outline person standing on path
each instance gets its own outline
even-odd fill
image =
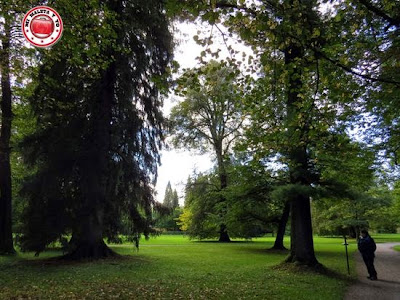
[[[374,253],[376,249],[376,245],[373,239],[369,234],[367,230],[361,230],[361,236],[359,240],[358,241],[358,248],[361,254],[367,268],[369,274],[368,279],[373,280],[377,280],[377,273],[374,266],[374,261],[375,255]]]

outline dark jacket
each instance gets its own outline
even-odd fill
[[[375,256],[374,253],[376,249],[376,245],[373,239],[373,238],[368,235],[364,238],[360,238],[358,242],[358,248],[362,255],[362,256],[367,257],[373,257]]]

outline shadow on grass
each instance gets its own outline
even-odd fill
[[[356,280],[347,275],[338,272],[328,268],[321,264],[314,266],[310,266],[299,263],[286,262],[284,261],[271,269],[278,271],[290,272],[296,274],[309,274],[320,275],[339,280],[346,281],[351,282],[349,283],[354,283]]]
[[[50,267],[77,266],[94,264],[99,265],[99,264],[108,265],[123,265],[133,263],[151,263],[151,260],[147,258],[139,256],[127,255],[121,255],[119,254],[115,256],[97,259],[84,259],[78,260],[66,259],[65,257],[62,253],[58,256],[43,258],[29,258],[17,256],[14,260],[6,263],[0,264],[0,270],[9,269],[16,267],[30,267],[37,268]]]
[[[250,240],[239,241],[235,240],[235,241],[226,242],[222,242],[215,240],[193,240],[190,242],[197,243],[203,243],[220,244],[227,244],[225,245],[234,244],[251,244],[255,242]]]
[[[290,250],[285,248],[286,249],[278,249],[271,247],[273,248],[269,248],[264,250],[266,253],[281,254],[287,254],[291,251]]]
[[[254,254],[261,254],[266,255],[270,254],[277,255],[287,255],[289,252],[289,250],[279,250],[271,248],[248,248],[244,249],[239,249],[243,252],[246,252]]]

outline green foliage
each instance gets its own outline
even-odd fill
[[[398,67],[399,17],[390,0],[366,5],[367,1],[343,1],[334,4],[331,10],[322,12],[317,1],[296,2],[290,1],[249,2],[237,1],[225,1],[203,2],[196,5],[192,0],[180,1],[181,9],[211,23],[217,20],[225,25],[230,33],[235,32],[251,47],[257,57],[254,68],[262,74],[257,81],[250,97],[247,97],[245,108],[251,119],[251,123],[246,133],[247,140],[241,149],[250,149],[254,151],[257,158],[275,160],[277,153],[286,154],[293,144],[306,146],[310,154],[310,163],[317,159],[322,146],[326,151],[328,146],[341,152],[340,142],[334,141],[346,127],[362,129],[369,126],[368,136],[372,137],[369,143],[378,143],[395,162],[398,149],[398,102],[399,74],[394,71]],[[293,117],[287,109],[286,96],[291,90],[288,80],[295,73],[302,86],[293,87],[298,99]],[[284,61],[284,55],[290,44],[300,48],[301,56],[289,64]],[[366,109],[377,118],[368,119],[362,113]],[[286,160],[284,164],[291,163]],[[310,178],[313,183],[315,178]]]
[[[189,230],[191,236],[196,236],[200,238],[209,237],[219,232],[221,240],[230,240],[225,230],[226,222],[227,205],[222,192],[228,185],[228,177],[227,170],[233,145],[239,137],[244,117],[241,113],[241,99],[246,91],[241,83],[238,69],[223,62],[211,61],[205,65],[198,68],[186,71],[178,80],[177,94],[186,98],[173,108],[170,116],[172,133],[175,146],[180,147],[187,147],[205,152],[212,153],[216,160],[218,183],[214,182],[215,178],[204,176],[198,183],[195,179],[195,185],[200,184],[205,194],[200,195],[196,187],[187,197],[191,212],[187,212],[186,216],[190,215],[195,219],[189,227],[187,224],[181,225]],[[207,185],[213,186],[209,190]],[[203,202],[199,197],[204,198]]]
[[[225,161],[230,152],[232,144],[239,134],[241,125],[243,120],[241,113],[241,99],[244,93],[240,85],[238,69],[221,62],[212,61],[207,64],[198,68],[187,70],[178,80],[177,94],[184,97],[184,100],[173,108],[170,117],[172,133],[174,137],[174,144],[178,147],[187,147],[205,152],[210,152],[215,155],[218,159],[223,158]]]
[[[381,187],[378,187],[369,190],[368,195],[374,199],[377,203],[374,208],[371,204],[371,206],[367,206],[367,210],[366,217],[368,220],[370,228],[377,232],[388,233],[396,233],[398,228],[400,227],[400,220],[398,217],[398,209],[396,206],[398,202],[398,196],[395,195],[395,190],[391,190],[385,186]]]
[[[15,150],[12,157],[14,196],[20,190],[22,178],[27,178],[24,188],[26,203],[20,195],[14,198],[14,230],[24,229],[25,249],[40,250],[63,234],[73,233],[85,217],[93,212],[104,217],[104,236],[114,238],[120,233],[131,234],[151,231],[153,208],[158,206],[153,200],[151,183],[155,176],[165,127],[160,108],[163,95],[167,95],[172,44],[168,17],[206,21],[214,26],[225,26],[229,35],[243,40],[255,52],[248,56],[248,76],[243,76],[240,69],[244,62],[232,57],[225,62],[212,61],[185,72],[176,82],[176,94],[185,99],[172,110],[170,126],[176,146],[214,153],[218,171],[189,179],[185,207],[180,215],[177,194],[168,186],[163,204],[174,212],[168,216],[157,215],[157,227],[174,228],[177,215],[182,229],[197,238],[216,237],[223,223],[232,235],[248,238],[273,227],[285,201],[296,199],[298,195],[312,198],[316,231],[323,233],[337,233],[367,226],[379,231],[394,231],[399,224],[400,208],[398,182],[390,190],[376,179],[376,172],[386,168],[386,174],[394,177],[400,153],[399,67],[400,59],[400,11],[393,1],[342,1],[331,3],[331,10],[323,12],[319,1],[196,1],[192,0],[144,1],[60,1],[53,4],[64,18],[65,28],[62,40],[50,50],[27,50],[16,43],[11,50],[11,68],[15,78],[15,120],[12,143]],[[14,0],[1,3],[5,22],[26,9],[26,3]],[[349,128],[359,135],[369,147],[353,141],[349,136]],[[208,47],[212,42],[212,37],[203,38],[197,35],[193,38],[201,45]],[[217,60],[218,54],[206,47],[200,54],[200,62],[209,54]],[[30,69],[33,51],[37,57],[39,72]],[[230,166],[236,155],[243,159],[245,166]],[[26,86],[27,77],[33,77],[33,83]],[[22,149],[26,164],[22,163]],[[30,105],[35,115],[29,114]],[[230,54],[235,52],[228,46]]]
[[[173,210],[179,206],[179,200],[178,195],[176,190],[172,190],[172,188],[170,182],[168,182],[165,192],[163,203],[164,205],[165,206],[170,209]]]
[[[27,94],[24,89],[29,81],[32,69],[31,65],[32,61],[32,49],[28,49],[23,36],[17,28],[19,28],[23,14],[29,5],[26,1],[14,0],[0,2],[0,62],[1,84],[0,115],[0,214],[0,253],[14,253],[13,246],[12,224],[16,214],[12,212],[20,212],[19,208],[15,206],[16,202],[16,186],[18,189],[19,184],[15,179],[12,168],[14,163],[13,159],[16,155],[15,147],[16,145],[16,138],[19,134],[15,129],[13,122],[16,116],[15,107],[25,102],[23,96]]]
[[[13,108],[14,117],[12,142],[14,151],[11,155],[12,181],[13,195],[13,232],[20,234],[23,226],[23,221],[22,214],[26,204],[24,197],[21,196],[20,192],[23,186],[24,179],[32,175],[35,170],[30,168],[27,168],[23,161],[22,150],[19,144],[25,137],[33,133],[36,127],[36,121],[31,112],[28,104],[23,102],[15,104]],[[25,99],[24,95],[21,99]]]
[[[151,182],[156,173],[163,133],[163,118],[160,110],[163,94],[167,83],[172,44],[168,24],[163,5],[157,1],[128,1],[123,4],[112,1],[59,1],[53,6],[66,20],[62,40],[50,49],[40,50],[40,69],[35,81],[37,85],[30,101],[38,123],[35,132],[25,139],[23,145],[25,162],[37,172],[27,179],[24,191],[28,204],[25,214],[23,249],[42,251],[46,245],[65,233],[79,233],[80,227],[90,220],[99,220],[103,236],[115,237],[121,229],[123,220],[130,219],[130,234],[141,233],[148,235],[151,230],[151,216],[154,203]]]
[[[228,204],[227,221],[227,225],[233,236],[245,238],[252,238],[274,232],[279,221],[284,204],[286,198],[274,197],[273,194],[279,187],[278,181],[272,177],[270,173],[262,168],[257,168],[252,165],[241,165],[237,164],[229,169],[230,178],[231,178],[229,186],[224,192]]]
[[[176,190],[176,188],[173,192],[172,197],[172,208],[174,208],[174,209],[178,207],[179,207],[179,199],[178,194]]]
[[[224,202],[221,197],[218,181],[218,177],[213,174],[207,175],[199,174],[197,177],[188,179],[185,191],[185,205],[183,210],[183,214],[179,216],[178,224],[182,230],[186,231],[191,238],[205,239],[206,238],[214,238],[218,237],[220,224],[224,222],[224,216],[222,213],[224,209]]]
[[[362,227],[368,227],[378,231],[389,232],[394,232],[398,223],[392,218],[393,205],[392,192],[389,191],[387,187],[378,185],[375,181],[374,166],[374,153],[369,150],[363,148],[358,144],[347,139],[341,140],[341,152],[329,151],[321,155],[317,165],[321,165],[321,171],[320,189],[313,202],[314,209],[315,231],[321,234],[349,234],[354,237]]]
[[[158,230],[167,231],[179,231],[179,227],[177,223],[178,218],[182,212],[182,210],[179,206],[179,200],[178,195],[176,190],[172,190],[171,184],[172,183],[168,182],[165,192],[162,209],[154,213],[155,226]]]
[[[166,215],[157,215],[155,218],[155,227],[158,229],[162,231],[176,231],[174,232],[180,231],[180,229],[178,223],[178,219],[183,212],[183,209],[178,206],[179,207],[176,207]]]
[[[363,76],[359,76],[362,93],[363,103],[359,106],[359,110],[363,109],[369,118],[360,117],[358,121],[359,130],[363,131],[366,142],[372,145],[376,145],[382,158],[382,163],[389,158],[393,164],[398,165],[399,147],[399,104],[398,95],[400,91],[400,77],[397,71],[399,67],[399,46],[400,40],[399,36],[400,25],[398,8],[393,1],[384,0],[379,2],[363,1],[344,1],[336,6],[336,20],[335,25],[340,35],[341,46],[337,47],[336,55],[345,65],[349,66],[363,74]],[[396,173],[392,169],[388,172]]]
[[[281,198],[272,199],[271,195],[274,190],[278,188],[277,183],[272,180],[268,173],[261,169],[257,170],[246,166],[237,165],[228,169],[229,185],[223,190],[218,190],[218,181],[217,174],[213,173],[207,174],[201,174],[194,178],[189,178],[186,188],[185,206],[182,214],[179,218],[179,224],[182,230],[186,231],[191,238],[196,238],[201,239],[217,237],[220,231],[220,223],[225,224],[231,237],[249,238],[248,239],[264,235],[273,231],[278,223],[283,208],[284,202]]]

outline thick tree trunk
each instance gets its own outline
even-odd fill
[[[303,98],[299,95],[303,92],[302,69],[302,64],[304,54],[301,46],[293,40],[284,51],[285,59],[285,65],[288,71],[288,88],[287,100],[288,152],[290,179],[291,184],[308,186],[308,176],[309,172],[308,168],[307,141],[304,137],[307,136],[307,128],[305,124],[301,122],[302,106]],[[297,191],[297,195],[290,199],[291,205],[291,248],[289,257],[287,259],[288,262],[296,262],[310,266],[314,266],[318,264],[314,251],[310,202],[308,195],[303,195],[301,191]]]
[[[220,226],[220,233],[219,242],[231,242],[230,238],[227,231],[226,225],[222,224]]]
[[[306,196],[302,195],[298,195],[296,199],[291,202],[292,215],[291,222],[292,222],[291,229],[291,249],[289,257],[287,258],[287,262],[295,262],[303,264],[310,266],[315,266],[319,265],[319,264],[315,256],[313,243],[312,224],[311,218],[310,199]]]
[[[228,185],[227,174],[225,167],[222,151],[222,141],[219,143],[217,143],[216,150],[217,155],[218,169],[220,182],[220,186],[221,190],[225,189]],[[231,242],[228,232],[226,224],[222,223],[221,225],[220,223],[220,233],[219,242]],[[224,216],[227,212],[228,211],[224,211],[220,216]],[[223,198],[221,201],[226,203],[226,199]]]
[[[284,236],[286,229],[287,222],[289,218],[290,212],[290,201],[286,202],[284,207],[283,212],[278,225],[278,229],[274,245],[271,249],[280,250],[287,250],[283,244]]]
[[[82,218],[82,222],[79,227],[79,230],[75,231],[71,239],[69,247],[69,253],[63,257],[69,259],[75,260],[90,259],[98,259],[115,256],[117,255],[104,243],[103,238],[102,217],[102,212],[98,211],[97,214],[91,214],[86,217]]]
[[[10,144],[12,117],[12,99],[10,79],[10,28],[6,20],[5,29],[5,35],[1,38],[2,45],[0,61],[1,83],[1,90],[2,94],[1,101],[1,121],[0,144],[0,254],[11,254],[16,253],[13,246],[12,229],[12,191],[11,174],[10,155],[11,151]]]
[[[111,145],[111,131],[112,109],[114,98],[115,65],[111,64],[104,74],[99,86],[98,102],[94,107],[92,114],[91,127],[91,135],[87,140],[87,156],[82,163],[82,181],[81,186],[84,199],[79,219],[76,220],[76,226],[73,234],[72,247],[72,251],[64,257],[74,259],[97,259],[116,255],[113,251],[107,247],[103,240],[104,210],[107,195],[109,152]]]

